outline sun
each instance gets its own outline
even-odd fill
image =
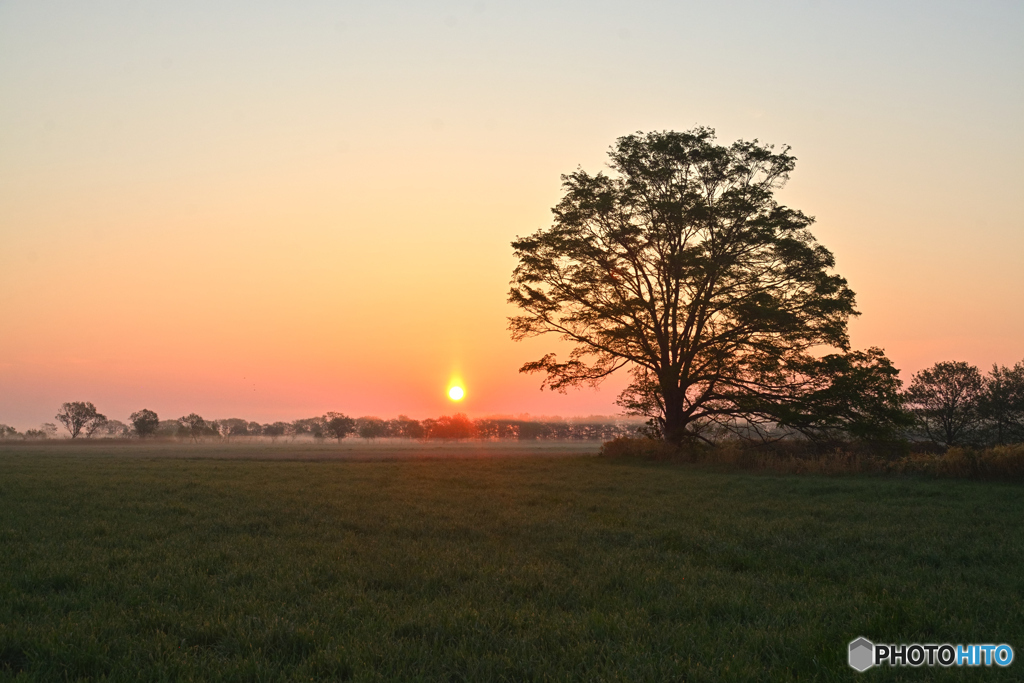
[[[456,385],[451,387],[448,392],[448,395],[451,400],[456,401],[463,399],[465,392],[461,386]]]

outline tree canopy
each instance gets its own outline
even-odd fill
[[[944,361],[915,373],[903,398],[915,421],[919,435],[946,446],[987,444],[994,445],[1017,442],[1024,438],[1024,361],[1011,368],[995,364],[986,376],[975,366],[963,361]]]
[[[993,441],[998,444],[1024,441],[1024,362],[1019,362],[1011,368],[995,364],[986,378],[985,388],[978,406],[980,415],[989,424]]]
[[[982,418],[979,408],[985,386],[984,378],[976,367],[964,362],[937,362],[934,366],[915,373],[905,395],[906,402],[926,436],[948,446],[956,445],[971,435],[981,423]]]
[[[338,440],[339,443],[348,435],[356,431],[356,420],[341,413],[329,412],[324,417],[324,427],[329,434]]]
[[[129,417],[135,431],[141,439],[155,434],[159,426],[159,418],[156,412],[148,409],[143,409],[133,413]]]
[[[709,424],[747,434],[763,425],[783,424],[812,433],[864,423],[864,417],[899,413],[899,379],[880,349],[849,358],[848,319],[855,314],[855,296],[843,278],[833,272],[834,257],[809,231],[813,218],[778,203],[773,194],[783,186],[796,163],[787,146],[778,151],[757,141],[717,145],[713,129],[697,128],[689,131],[640,133],[619,138],[609,153],[611,172],[592,175],[580,169],[562,177],[564,195],[553,211],[553,225],[512,243],[518,263],[513,274],[509,299],[521,312],[509,320],[513,339],[553,333],[574,344],[566,360],[550,353],[520,369],[545,374],[543,385],[555,390],[599,382],[624,367],[633,379],[618,400],[628,413],[652,416],[664,437],[675,443],[699,436]],[[852,392],[858,397],[853,403],[839,398]]]
[[[98,426],[106,422],[106,417],[98,412],[94,405],[90,402],[67,402],[62,404],[61,408],[55,417],[63,424],[70,434],[72,439],[77,438],[84,428],[91,434],[91,429],[94,425]]]
[[[204,435],[209,429],[208,423],[199,415],[193,412],[178,419],[181,432],[190,437],[193,442],[198,442],[200,437]]]

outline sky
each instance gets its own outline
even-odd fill
[[[196,411],[205,417],[290,420],[335,410],[354,415],[433,417],[449,414],[611,415],[622,378],[564,395],[539,391],[540,377],[517,373],[522,363],[568,347],[552,337],[512,343],[507,330],[513,239],[549,226],[564,172],[602,170],[614,139],[633,132],[711,126],[723,144],[742,138],[789,146],[799,162],[779,200],[818,219],[812,233],[836,255],[836,271],[848,279],[862,315],[850,324],[853,347],[882,346],[905,378],[939,360],[964,360],[986,368],[1024,359],[1024,4],[1017,2],[415,2],[0,2],[0,422],[26,429],[51,420],[63,401],[91,401],[111,419],[148,407],[165,419]],[[445,395],[452,381],[464,383],[467,398],[455,405]]]

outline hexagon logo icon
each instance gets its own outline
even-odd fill
[[[849,643],[849,665],[858,672],[862,672],[873,666],[873,643],[862,637],[858,637],[857,639]]]

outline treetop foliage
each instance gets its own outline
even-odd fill
[[[855,297],[844,278],[831,272],[835,258],[809,231],[813,218],[776,202],[773,193],[784,185],[796,163],[787,146],[778,151],[757,141],[718,145],[713,129],[696,127],[692,131],[640,133],[619,138],[609,153],[611,174],[590,174],[580,169],[562,177],[564,196],[553,210],[553,225],[512,242],[517,262],[508,299],[522,311],[509,319],[513,339],[553,333],[575,345],[565,361],[551,354],[523,365],[520,371],[544,373],[543,385],[556,390],[599,382],[620,368],[628,368],[632,381],[619,400],[627,411],[653,417],[667,438],[675,442],[698,435],[706,425],[777,423],[792,415],[796,405],[815,405],[808,393],[822,390],[813,377],[840,362],[833,358],[816,367],[816,350],[848,351],[847,321],[856,312]],[[846,379],[877,369],[882,374],[871,382],[886,382],[888,364],[877,359],[882,351],[872,350],[870,362],[859,356],[845,362],[861,369]],[[857,416],[833,417],[808,423],[857,423]],[[871,408],[884,414],[896,406]]]
[[[915,374],[904,396],[906,406],[915,419],[915,426],[923,437],[947,446],[966,444],[1004,444],[1024,441],[1024,362],[1017,363],[1013,368],[995,365],[987,376],[983,376],[977,367],[964,362],[944,361],[936,364]]]
[[[55,417],[68,431],[72,439],[77,438],[83,429],[87,429],[87,435],[92,435],[96,427],[106,422],[106,417],[98,412],[92,402],[67,402],[62,405],[60,410]]]
[[[830,448],[848,437],[875,445],[900,447],[905,440],[930,442],[944,446],[997,446],[1024,443],[1024,360],[1011,367],[994,365],[987,375],[965,362],[944,361],[915,374],[907,390],[902,390],[897,370],[878,348],[808,358],[804,367],[794,366],[792,381],[801,389],[790,396],[749,397],[739,407],[766,422],[723,426],[705,422],[701,436],[712,442],[723,442],[747,429],[747,436],[760,434],[772,442],[799,435],[811,438],[813,448]],[[173,420],[161,420],[153,410],[143,409],[132,413],[129,426],[117,420],[104,418],[90,402],[64,403],[61,411],[80,420],[79,429],[91,438],[174,438],[198,441],[267,438],[309,439],[345,438],[353,434],[367,440],[382,438],[459,440],[611,440],[638,435],[638,423],[598,417],[565,420],[498,417],[472,419],[462,414],[417,420],[404,415],[389,419],[367,416],[354,419],[337,412],[292,421],[263,424],[239,418],[207,420],[195,413]],[[57,435],[57,425],[46,423],[22,434],[9,425],[0,424],[0,440],[47,439]],[[641,401],[657,393],[648,392],[639,394]],[[92,430],[83,426],[90,415]],[[627,393],[619,400],[623,403],[632,396]]]

